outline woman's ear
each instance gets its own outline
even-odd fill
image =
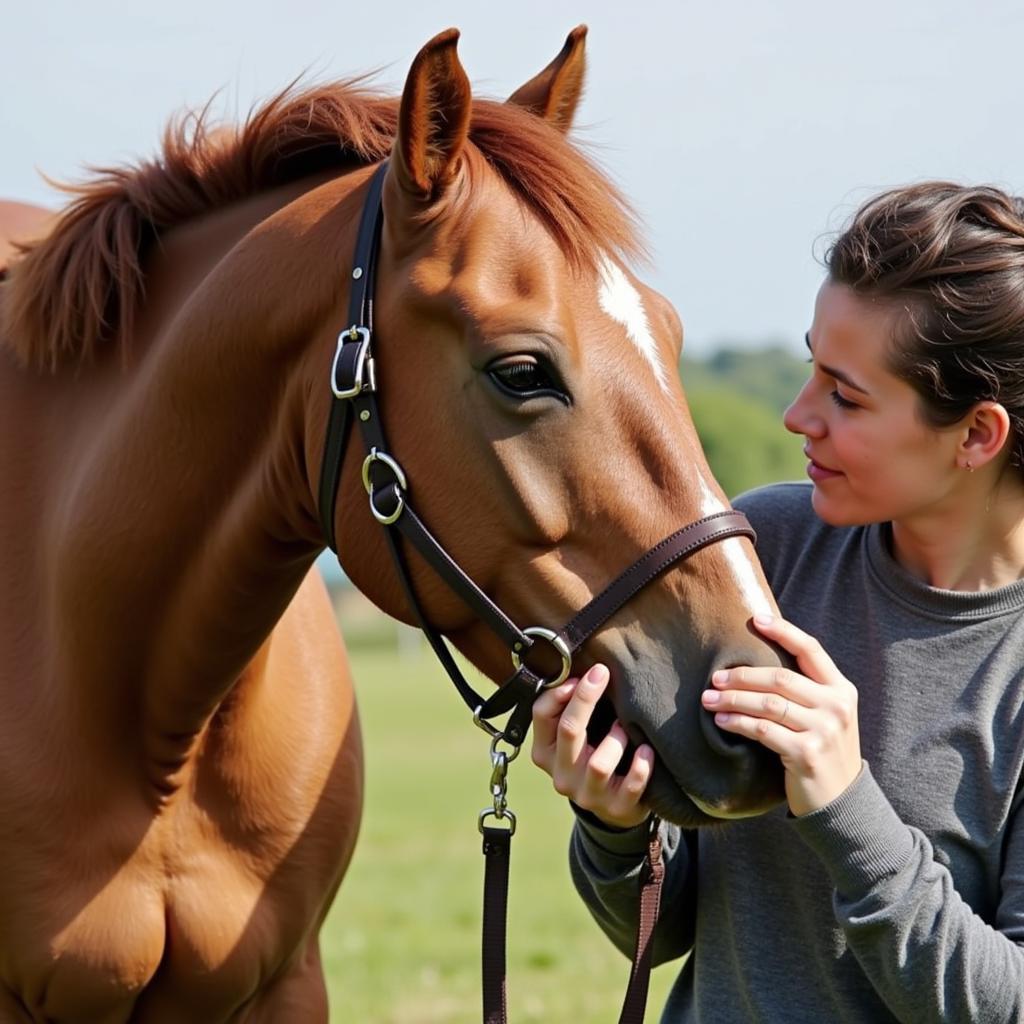
[[[1009,416],[1005,408],[998,402],[984,401],[976,404],[964,419],[964,428],[957,454],[958,463],[963,468],[978,469],[995,459],[1006,446],[1012,435],[1012,429]]]

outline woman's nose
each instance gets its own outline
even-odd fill
[[[820,436],[824,430],[824,421],[814,410],[809,392],[813,381],[808,381],[785,411],[783,418],[784,425],[790,432],[807,436]]]

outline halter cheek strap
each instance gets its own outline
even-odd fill
[[[369,348],[373,319],[373,288],[382,217],[381,195],[386,167],[385,161],[372,176],[362,210],[355,248],[356,257],[351,274],[351,286],[348,315],[350,327],[339,334],[331,374],[331,387],[334,399],[331,403],[319,483],[318,506],[321,524],[327,544],[336,555],[335,516],[338,487],[341,478],[346,444],[352,420],[353,408],[350,400],[357,397],[365,382],[372,391],[375,387],[374,368]]]

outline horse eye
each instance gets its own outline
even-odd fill
[[[496,363],[489,367],[487,372],[500,390],[516,398],[527,398],[545,396],[555,397],[569,405],[568,397],[561,384],[548,369],[535,359],[521,357],[514,360]]]

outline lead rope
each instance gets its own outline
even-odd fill
[[[520,748],[516,745],[510,755],[497,748],[502,737],[496,736],[491,743],[492,770],[490,784],[493,806],[480,811],[478,824],[483,837],[482,851],[485,859],[481,956],[483,1024],[507,1024],[506,940],[507,928],[507,905],[511,842],[516,830],[516,817],[507,805],[507,772],[509,763],[518,755]],[[619,1018],[619,1024],[644,1024],[653,954],[653,940],[659,914],[664,868],[660,835],[660,819],[652,815],[648,823],[647,847],[640,875],[638,930],[628,984]],[[507,822],[507,828],[485,824],[490,817]]]
[[[654,935],[659,915],[661,894],[664,875],[664,865],[660,835],[660,819],[652,815],[649,823],[648,842],[644,863],[641,870],[640,907],[637,938],[628,985],[619,1019],[619,1024],[643,1024],[649,987],[650,973],[652,966]]]

